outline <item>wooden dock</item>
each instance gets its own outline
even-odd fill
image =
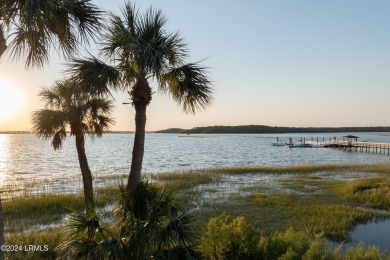
[[[350,151],[368,152],[373,153],[387,154],[390,155],[390,145],[389,143],[367,142],[348,141],[332,140],[334,141],[325,142],[323,145],[330,148],[339,149]]]
[[[343,140],[329,139],[331,140],[327,141],[318,142],[312,141],[314,140],[306,142],[313,145],[321,145],[322,147],[338,149],[349,151],[354,151],[374,153],[385,154],[390,155],[390,143],[371,142],[363,141],[356,141],[360,137],[348,135],[343,137]]]

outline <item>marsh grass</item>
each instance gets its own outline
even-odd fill
[[[222,204],[214,203],[210,202],[204,205],[202,210],[198,213],[198,221],[200,226],[207,222],[209,218],[225,213],[234,217],[243,216],[252,224],[266,235],[269,235],[278,230],[285,230],[291,227],[297,230],[301,230],[312,234],[323,233],[328,238],[335,241],[349,240],[348,233],[357,223],[363,223],[374,216],[371,212],[361,210],[349,205],[334,197],[325,196],[299,195],[266,195],[259,193],[255,193],[245,198],[237,196],[233,197],[228,201]]]
[[[239,167],[226,167],[196,170],[179,171],[175,172],[151,174],[150,179],[161,182],[180,190],[191,188],[199,184],[203,184],[220,181],[222,175],[252,174],[301,174],[301,178],[307,178],[306,174],[320,172],[326,172],[339,173],[341,174],[351,172],[363,172],[379,174],[390,175],[390,164],[377,164],[373,165],[361,164],[350,164],[346,165],[332,164],[314,164],[310,165],[278,166],[261,166]],[[309,178],[316,184],[320,184],[324,180],[319,176],[310,176]]]
[[[7,232],[18,232],[32,228],[38,225],[42,226],[51,224],[59,221],[63,219],[64,215],[74,210],[84,210],[84,197],[80,194],[53,194],[51,195],[47,195],[28,198],[24,198],[9,200],[3,202],[3,210],[5,226]],[[98,189],[96,193],[96,198],[95,202],[97,207],[104,207],[108,204],[113,203],[118,194],[116,187],[105,187],[107,188]]]
[[[22,250],[7,252],[7,259],[57,259],[58,256],[54,250],[57,245],[61,242],[63,238],[63,234],[62,230],[58,229],[49,229],[44,231],[24,232],[9,234],[5,236],[6,245],[17,245],[22,246]],[[33,245],[40,246],[40,250],[24,250],[28,249],[28,245]]]
[[[319,172],[323,171],[328,172],[346,172],[355,171],[380,174],[384,176],[390,176],[390,164],[374,164],[370,165],[362,164],[351,164],[347,165],[329,164],[314,164],[312,165],[278,166],[261,166],[239,167],[226,167],[196,170],[191,170],[172,172],[166,172],[150,174],[144,173],[144,176],[152,181],[161,182],[179,190],[193,187],[198,184],[203,184],[218,181],[221,174],[246,174],[250,173],[257,174],[301,174]],[[50,179],[32,180],[27,182],[23,179],[15,180],[14,183],[5,185],[0,188],[0,194],[3,201],[9,199],[36,196],[50,195],[56,193],[79,194],[82,190],[81,176],[75,176],[58,178],[54,180]],[[95,187],[102,188],[109,186],[115,186],[126,179],[127,174],[114,174],[110,175],[97,173],[93,175]]]
[[[379,173],[383,173],[390,174],[390,164],[344,164],[346,165],[338,164],[311,164],[309,165],[303,165],[281,166],[262,166],[240,167],[236,167],[216,168],[206,170],[210,173],[230,173],[234,174],[247,173],[280,173],[284,174],[289,173],[311,173],[321,171],[361,171]]]
[[[217,182],[221,177],[216,174],[211,173],[207,170],[191,170],[189,171],[184,171],[167,173],[155,174],[150,174],[150,179],[153,181],[159,182],[170,187],[170,188],[178,190],[182,190],[189,189],[199,184],[203,184],[213,182]]]
[[[267,211],[270,216],[281,215],[286,219],[285,223],[286,227],[293,227],[297,230],[307,231],[314,234],[323,232],[325,236],[333,240],[340,241],[348,239],[348,231],[356,224],[366,221],[372,217],[372,213],[366,212],[345,204],[340,201],[324,196],[298,196],[294,195],[286,196],[266,196],[262,194],[254,194],[250,197],[255,200],[259,206],[259,212]]]
[[[310,232],[313,234],[323,232],[327,238],[337,241],[349,240],[348,233],[356,224],[365,222],[374,217],[372,212],[360,209],[355,201],[346,195],[347,187],[353,183],[368,182],[374,184],[376,198],[380,197],[377,182],[381,180],[382,193],[389,187],[384,184],[383,178],[379,179],[374,176],[388,176],[390,168],[389,165],[310,165],[286,167],[248,167],[224,168],[199,171],[190,171],[163,176],[160,180],[176,183],[185,180],[183,185],[176,186],[187,201],[187,205],[198,205],[198,225],[203,226],[209,218],[225,213],[234,216],[244,216],[253,224],[267,234],[271,234],[277,230],[284,230],[290,227]],[[213,197],[205,197],[203,193],[217,193],[218,190],[206,185],[204,190],[194,192],[193,187],[199,184],[222,182],[221,176],[249,173],[254,174],[285,174],[276,180],[286,194],[262,194],[265,189],[257,185],[239,188],[236,192],[231,193],[228,199],[219,201]],[[383,206],[387,204],[387,199],[383,198],[381,202],[376,201]],[[367,179],[352,180],[366,176],[364,173],[375,173],[367,175]],[[194,203],[203,199],[203,203]],[[252,181],[249,174],[248,182]],[[354,174],[359,171],[363,174]],[[365,204],[369,207],[374,204]],[[202,176],[199,180],[196,176]]]
[[[345,198],[349,200],[360,204],[366,207],[385,210],[390,210],[390,178],[389,177],[385,178],[365,179],[357,180],[347,183],[341,183],[335,186],[330,190],[332,191],[340,196]]]
[[[338,185],[343,182],[339,180],[329,179],[324,179],[318,176],[311,176],[300,174],[292,179],[290,178],[286,178],[279,180],[280,184],[287,189],[299,191],[303,194],[313,194],[322,193],[328,190],[336,185]]]
[[[261,230],[266,235],[270,235],[279,230],[286,230],[291,227],[313,234],[323,232],[325,236],[339,241],[348,239],[348,231],[358,223],[363,223],[375,216],[372,212],[361,210],[359,206],[370,207],[389,210],[390,206],[390,165],[381,164],[369,165],[337,165],[325,164],[323,165],[310,165],[275,167],[235,167],[199,170],[193,170],[169,173],[149,174],[143,175],[155,184],[175,189],[175,193],[182,199],[182,204],[194,211],[197,216],[197,227],[200,231],[206,224],[210,218],[225,213],[234,217],[244,216],[248,222]],[[31,197],[31,193],[27,198],[10,199],[3,202],[4,218],[6,222],[7,239],[18,239],[26,241],[47,237],[55,239],[56,234],[51,234],[47,228],[50,224],[63,220],[65,214],[72,209],[82,209],[84,204],[83,197],[79,194],[54,194]],[[237,191],[231,193],[223,200],[217,200],[204,194],[217,194],[220,188],[209,185],[223,182],[230,176],[240,176],[246,178],[248,182],[253,182],[251,176],[276,174],[278,184],[282,187],[275,193],[265,193],[273,187],[264,188],[256,184],[250,186],[242,187],[238,184]],[[124,175],[101,176],[100,182],[107,185],[96,189],[96,205],[102,208],[113,203],[117,195],[117,185]],[[342,176],[355,172],[363,173],[350,179],[336,179],[335,175]],[[32,229],[31,234],[37,234],[37,238],[29,237],[29,231],[19,238],[16,233]],[[43,231],[34,230],[37,225],[47,226]],[[44,183],[35,183],[30,186],[35,188]],[[204,190],[196,188],[204,184]],[[365,173],[373,173],[365,178]],[[286,193],[289,189],[293,193]]]

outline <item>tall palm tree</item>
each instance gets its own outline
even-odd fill
[[[127,208],[129,208],[131,199],[137,191],[140,180],[144,151],[146,116],[146,109],[152,99],[153,90],[150,85],[151,80],[156,82],[160,92],[170,94],[177,103],[181,104],[185,112],[192,113],[209,105],[212,99],[212,92],[210,81],[206,74],[206,69],[198,63],[185,63],[187,48],[179,33],[168,33],[166,26],[166,19],[161,10],[148,9],[143,15],[133,6],[127,2],[122,10],[122,16],[111,14],[110,19],[102,38],[100,53],[105,60],[100,60],[94,57],[83,59],[73,59],[68,72],[73,73],[73,78],[83,85],[87,87],[89,92],[106,93],[111,89],[121,89],[128,90],[132,104],[135,110],[135,134],[132,155],[131,168],[126,189],[127,198],[125,202]]]
[[[40,137],[44,139],[52,139],[52,145],[55,150],[61,148],[64,140],[67,135],[67,127],[70,131],[70,135],[75,137],[76,146],[81,173],[83,181],[85,201],[87,208],[94,208],[92,177],[85,150],[85,134],[95,135],[99,137],[102,135],[103,131],[109,128],[114,121],[108,116],[113,107],[112,101],[101,98],[92,98],[89,94],[84,92],[77,83],[68,79],[69,80],[56,81],[54,85],[50,88],[43,88],[39,95],[45,103],[45,108],[34,112],[32,118],[34,132]]]
[[[0,56],[7,49],[4,28],[9,29],[11,41],[8,47],[14,57],[26,56],[26,67],[41,67],[48,62],[51,47],[64,54],[67,58],[76,53],[80,42],[88,42],[89,37],[94,35],[100,28],[100,17],[103,13],[89,0],[2,0],[0,6]]]
[[[146,259],[200,259],[200,254],[193,249],[198,243],[198,239],[194,227],[194,218],[188,211],[184,212],[179,212],[172,192],[152,185],[146,182],[141,182],[138,189],[135,199],[125,221],[114,221],[114,225],[109,226],[103,223],[95,212],[78,212],[71,214],[69,223],[67,227],[68,235],[63,243],[56,248],[64,258],[68,259],[135,259],[139,260]],[[119,200],[115,206],[114,211],[118,220],[122,218],[123,203],[121,201],[124,197],[118,196]],[[92,236],[87,236],[85,231],[90,229],[94,230]]]

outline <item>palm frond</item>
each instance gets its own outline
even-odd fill
[[[130,33],[124,24],[119,16],[111,14],[109,22],[111,24],[107,28],[103,35],[102,40],[101,47],[102,45],[101,53],[104,57],[109,58],[113,58],[117,55],[118,56],[122,56],[123,50],[123,46],[128,46],[132,41],[132,33]]]
[[[198,63],[189,63],[179,67],[173,68],[159,77],[159,89],[164,92],[169,92],[175,101],[183,106],[184,112],[194,114],[199,110],[203,109],[211,104],[212,98],[211,82],[207,76],[205,68],[200,66]]]
[[[92,3],[92,1],[86,0],[74,0],[70,1],[65,1],[64,4],[66,9],[70,15],[70,19],[77,28],[78,34],[82,42],[89,43],[89,37],[94,38],[99,31],[102,25],[104,12],[100,10],[97,6]]]
[[[129,32],[134,34],[135,32],[139,17],[139,10],[135,5],[131,5],[130,1],[129,3],[128,1],[126,4],[125,2],[125,7],[122,9],[121,10],[123,16],[125,20],[125,23],[129,31]]]
[[[83,90],[83,91],[92,95],[100,95],[109,94],[110,92],[109,87],[114,89],[119,88],[120,77],[120,73],[116,67],[108,65],[103,62],[95,57],[89,57],[91,58],[80,59],[76,58],[72,60],[72,62],[68,64],[68,68],[67,72],[71,75],[71,79],[78,83]]]
[[[72,235],[79,236],[80,233],[87,232],[88,229],[91,228],[96,231],[99,231],[100,225],[100,221],[96,213],[93,209],[90,208],[87,212],[76,212],[70,215],[69,218],[69,223],[67,227],[70,231],[71,231]]]
[[[198,235],[195,231],[195,229],[193,225],[194,221],[194,217],[189,211],[185,211],[178,215],[176,214],[175,213],[173,217],[171,217],[169,223],[166,228],[168,232],[173,233],[177,236],[177,240],[180,241],[180,244],[187,246],[195,244],[197,241]]]
[[[149,182],[142,181],[131,210],[123,220],[123,214],[119,214],[119,221],[109,227],[99,220],[94,212],[87,213],[81,212],[76,212],[71,215],[70,220],[67,226],[67,235],[65,240],[58,248],[68,257],[72,259],[81,257],[95,259],[200,259],[200,255],[195,249],[197,242],[194,231],[191,231],[193,218],[189,212],[178,214],[170,209],[175,208],[175,199],[172,192],[150,184]],[[119,202],[114,210],[123,205],[123,198],[124,186],[118,192],[123,195],[119,197]],[[94,237],[88,236],[87,230],[92,227],[96,230]],[[151,217],[154,211],[160,212],[159,216]],[[95,225],[95,221],[100,222]]]
[[[18,3],[18,2],[14,0],[3,0],[0,6],[0,15],[1,19],[7,27],[9,27],[14,19],[15,15],[16,16],[18,8],[17,9]]]
[[[88,103],[88,107],[91,111],[93,115],[98,114],[96,113],[106,114],[111,112],[111,111],[114,107],[113,101],[111,100],[104,99],[100,98],[91,98]]]
[[[1,2],[0,12],[0,16],[5,24],[12,29],[11,38],[13,38],[9,45],[13,57],[18,58],[26,56],[26,67],[41,67],[47,63],[51,47],[62,53],[66,58],[70,58],[73,54],[77,53],[78,47],[81,43],[89,43],[89,38],[94,38],[101,26],[102,12],[89,0],[70,0],[64,1],[60,0],[46,1],[17,1],[5,0]]]
[[[67,241],[62,243],[55,248],[56,252],[57,250],[61,256],[62,259],[88,259],[88,257],[92,257],[96,255],[95,252],[98,246],[96,242],[92,240],[79,239],[73,238],[74,239],[70,239]],[[93,259],[97,259],[99,258],[95,258]]]
[[[10,36],[12,39],[10,43],[8,48],[10,52],[12,57],[18,59],[22,57],[26,56],[26,60],[25,63],[26,67],[34,66],[41,67],[48,62],[48,58],[50,50],[49,40],[44,32],[34,28],[28,28],[20,26],[16,26],[15,30]]]
[[[135,31],[138,19],[138,11],[135,6],[130,4],[131,3],[126,3],[124,8],[120,10],[124,19],[123,21],[119,15],[111,14],[110,17],[109,26],[107,26],[107,29],[102,38],[103,39],[102,46],[102,54],[108,57],[112,57],[115,53],[119,56],[123,56],[132,55],[132,46],[135,45],[137,40]]]
[[[60,149],[62,147],[63,141],[66,137],[66,132],[65,128],[60,128],[59,130],[54,133],[52,141],[52,145],[55,150]]]
[[[102,38],[103,39],[101,44],[102,48],[100,53],[103,57],[112,59],[118,62],[118,68],[122,73],[123,82],[127,82],[127,85],[132,82],[134,83],[136,78],[140,77],[141,66],[135,62],[135,57],[139,42],[135,29],[138,18],[138,12],[135,7],[128,3],[122,11],[122,13],[124,20],[119,16],[111,14],[110,18],[110,22],[106,29]],[[127,87],[125,84],[123,88]]]
[[[160,9],[156,10],[152,8],[149,8],[138,24],[137,31],[137,36],[139,39],[138,44],[135,49],[135,58],[140,65],[141,63],[144,70],[144,75],[152,75],[158,77],[168,65],[172,66],[183,61],[186,55],[186,45],[183,40],[179,35],[179,33],[174,33],[170,34],[165,30],[167,19]]]
[[[41,97],[41,101],[45,102],[44,103],[44,107],[47,108],[55,108],[61,101],[60,102],[60,97],[57,92],[56,94],[53,89],[47,87],[43,87],[39,93],[38,95]]]
[[[48,109],[43,109],[32,112],[32,117],[33,131],[40,137],[46,139],[50,139],[55,133],[61,129],[65,129],[66,121],[66,115],[61,111],[56,111]]]
[[[2,23],[0,23],[0,58],[6,50],[7,48],[5,36],[4,31],[4,27]],[[0,16],[1,18],[1,14]]]

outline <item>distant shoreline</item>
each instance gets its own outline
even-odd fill
[[[278,134],[301,133],[331,133],[354,132],[390,132],[390,126],[386,127],[381,126],[361,127],[282,127],[259,125],[241,125],[239,126],[215,126],[197,127],[190,129],[174,128],[170,128],[162,130],[152,131],[146,131],[146,133],[163,133],[186,134]],[[0,131],[0,134],[34,134],[34,132],[30,131]],[[133,134],[135,131],[106,131],[105,134]]]
[[[240,126],[216,126],[196,127],[191,129],[171,128],[163,130],[155,131],[155,133],[166,133],[189,134],[272,134],[270,133],[277,134],[300,133],[329,133],[352,132],[390,132],[390,127],[380,127],[376,126],[368,127],[277,127],[261,125],[242,125]]]

